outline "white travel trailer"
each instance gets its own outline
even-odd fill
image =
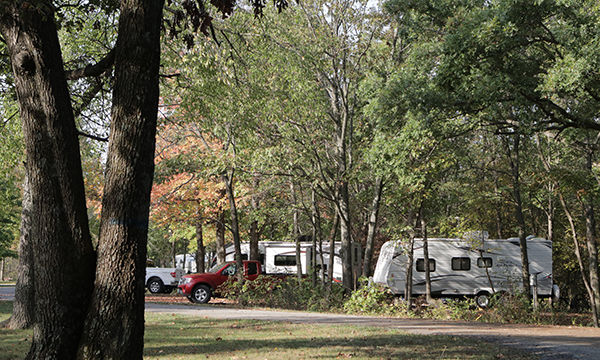
[[[520,247],[518,238],[513,238],[498,240],[484,240],[475,245],[463,239],[428,238],[431,285],[431,292],[433,297],[445,297],[460,296],[475,297],[479,306],[486,307],[489,303],[489,296],[497,292],[511,292],[522,287]],[[388,241],[382,246],[373,278],[374,282],[387,285],[395,294],[404,295],[406,282],[407,256],[407,243],[399,241]],[[538,296],[543,297],[558,296],[558,287],[553,285],[552,272],[552,242],[548,240],[529,236],[527,242],[530,274],[537,278]],[[413,281],[413,295],[425,295],[425,270],[422,239],[415,239],[414,246]]]
[[[183,269],[185,273],[193,273],[197,271],[196,266],[195,254],[191,254],[189,253],[187,254],[180,254],[175,256],[176,266],[177,268],[182,269]]]
[[[271,241],[260,241],[258,245],[261,264],[265,273],[282,274],[293,274],[297,272],[296,259],[296,246],[294,242]],[[312,257],[313,247],[311,242],[301,242],[301,264],[303,274],[307,274],[312,265]],[[342,280],[342,264],[340,254],[341,245],[336,242],[333,272],[333,279]],[[352,267],[358,271],[362,263],[362,250],[359,243],[352,243]],[[328,242],[323,242],[323,265],[326,272],[329,261],[330,248]],[[249,255],[249,243],[245,242],[241,244],[242,259],[247,260]],[[234,261],[234,246],[231,245],[226,248],[226,261]],[[321,267],[321,258],[319,246],[317,243],[317,267]]]

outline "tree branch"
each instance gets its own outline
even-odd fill
[[[115,54],[115,50],[113,49],[108,52],[106,56],[97,63],[92,65],[88,65],[83,68],[66,71],[65,75],[67,80],[75,80],[80,79],[86,77],[96,77],[101,75],[107,70],[111,68],[114,63]]]

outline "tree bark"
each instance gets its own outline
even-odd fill
[[[103,201],[98,251],[98,261],[93,299],[86,322],[78,355],[79,359],[103,359],[108,358],[141,359],[143,354],[144,324],[144,300],[149,206],[154,170],[154,158],[159,88],[160,41],[163,1],[128,0],[121,3],[117,42],[115,48],[115,69],[111,126]]]
[[[36,314],[33,341],[26,359],[64,359],[73,358],[77,350],[86,310],[88,306],[93,283],[95,255],[91,243],[88,224],[78,139],[54,18],[53,6],[44,1],[17,2],[12,1],[0,3],[0,31],[5,42],[12,67],[21,116],[26,155],[26,171],[29,178],[33,211],[31,229],[31,238],[34,258],[33,271],[37,277],[34,285]]]
[[[373,255],[374,241],[377,228],[378,217],[381,197],[382,193],[383,185],[382,177],[378,177],[375,182],[374,197],[372,203],[371,210],[369,218],[367,235],[365,248],[365,252],[362,272],[362,276],[367,277],[371,276],[372,259]]]
[[[19,260],[17,278],[15,289],[15,299],[13,303],[13,311],[8,323],[8,328],[13,329],[24,329],[32,326],[35,319],[35,294],[34,289],[35,285],[34,266],[34,259],[31,235],[32,225],[32,201],[28,178],[26,175],[23,186],[22,210],[19,245]]]

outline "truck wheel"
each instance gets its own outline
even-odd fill
[[[481,293],[477,294],[475,299],[476,301],[476,303],[480,308],[485,309],[489,307],[490,303],[490,294],[486,292],[479,292]]]
[[[149,292],[155,294],[160,293],[164,291],[164,285],[161,279],[159,278],[153,277],[148,280],[147,285]]]
[[[192,298],[193,303],[208,303],[211,297],[211,291],[209,287],[205,285],[199,285],[193,288],[191,299]]]

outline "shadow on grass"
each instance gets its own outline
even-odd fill
[[[255,357],[276,359],[283,358],[340,358],[351,357],[379,359],[383,358],[422,359],[457,358],[462,359],[495,359],[499,358],[522,359],[532,359],[531,355],[472,339],[448,336],[430,336],[405,334],[395,330],[376,328],[365,328],[350,326],[334,326],[304,325],[258,321],[220,321],[183,317],[171,316],[149,322],[146,327],[145,356],[150,357],[172,358],[176,356],[189,356],[195,358],[200,355],[212,357]]]

